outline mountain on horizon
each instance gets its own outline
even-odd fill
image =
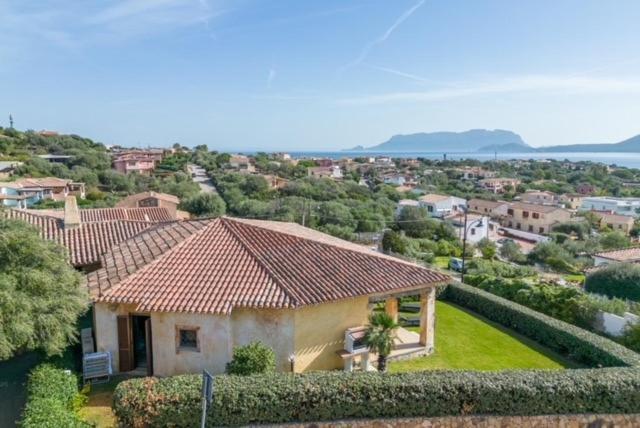
[[[640,134],[617,143],[584,144],[561,145],[541,147],[537,148],[537,151],[542,152],[627,152],[625,153],[634,152],[640,152]]]
[[[475,129],[463,132],[441,132],[395,135],[387,141],[372,147],[365,148],[361,146],[356,147],[350,150],[355,150],[421,152],[473,152],[488,146],[519,147],[521,151],[531,149],[518,134],[507,130],[495,130]]]

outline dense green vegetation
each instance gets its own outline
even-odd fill
[[[154,175],[146,176],[135,174],[125,175],[111,169],[111,157],[104,145],[75,135],[64,135],[44,136],[31,131],[23,132],[12,129],[0,129],[0,160],[5,159],[21,160],[25,163],[17,169],[15,177],[42,177],[51,176],[87,183],[87,199],[81,203],[85,206],[102,207],[112,206],[122,196],[149,190],[172,194],[181,198],[188,198],[195,195],[200,191],[198,186],[185,171],[185,165],[192,155],[179,151],[165,158]],[[44,154],[66,155],[73,156],[68,163],[53,163],[36,156]],[[57,204],[48,201],[41,204],[39,208],[59,207]]]
[[[85,398],[78,390],[78,380],[74,373],[48,364],[42,364],[34,369],[29,376],[28,385],[28,399],[20,426],[27,428],[57,428],[61,427],[76,428],[90,428],[89,424],[85,423],[78,417],[77,412]]]
[[[259,342],[253,342],[247,345],[234,347],[232,359],[227,365],[227,373],[234,375],[241,375],[245,376],[259,374],[270,373],[275,371],[275,354],[273,350]]]
[[[391,374],[371,373],[316,372],[299,375],[284,373],[248,377],[238,376],[217,376],[214,382],[214,401],[208,416],[211,422],[223,426],[237,426],[365,418],[426,417],[457,415],[535,415],[586,413],[636,413],[640,411],[640,372],[635,368],[615,368],[610,369],[552,370],[531,370],[492,372],[452,371],[429,371]],[[120,383],[115,391],[114,409],[123,426],[157,426],[194,427],[199,421],[201,375],[183,375],[161,379],[154,378],[134,379]]]
[[[390,363],[390,372],[397,372],[439,369],[486,370],[533,369],[558,369],[575,366],[571,362],[529,340],[485,319],[446,302],[436,301],[437,318],[434,353],[428,356]]]
[[[50,241],[42,239],[34,228],[20,221],[8,220],[0,220],[0,301],[0,360],[7,359],[15,355],[26,351],[40,349],[49,355],[62,353],[66,347],[76,339],[76,320],[88,309],[88,295],[80,274],[69,265],[65,249]]]
[[[615,263],[599,269],[587,276],[585,283],[585,289],[590,292],[618,298],[628,299],[636,302],[640,302],[640,265],[628,263]]]

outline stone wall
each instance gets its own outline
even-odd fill
[[[632,428],[640,426],[640,415],[636,414],[630,415],[610,415],[589,414],[585,415],[558,415],[536,416],[511,416],[505,417],[483,416],[425,418],[388,419],[370,420],[355,420],[305,424],[288,424],[283,426],[295,428],[309,427],[326,428],[370,428],[429,428],[433,427],[450,428],[509,428],[513,427],[524,428],[545,428],[549,427],[572,428],[584,427],[595,428],[605,427],[626,428]]]

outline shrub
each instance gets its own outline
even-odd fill
[[[275,371],[275,355],[272,349],[258,342],[252,342],[250,344],[234,348],[232,361],[227,364],[227,373],[237,375],[248,375],[273,372]]]
[[[616,263],[602,268],[587,276],[585,283],[585,289],[589,292],[605,295],[611,297],[617,297],[636,301],[640,301],[640,265],[623,263]]]
[[[391,230],[384,231],[382,242],[382,246],[383,250],[387,252],[391,252],[401,254],[405,254],[407,251],[407,243],[405,238],[399,233]]]
[[[27,403],[23,414],[22,427],[31,428],[86,427],[90,426],[78,418],[74,409],[79,401],[78,382],[77,377],[67,371],[48,364],[38,365],[31,373],[28,382],[28,394]]]
[[[367,373],[319,372],[297,375],[278,373],[248,377],[232,376],[217,376],[214,382],[214,397],[208,420],[209,424],[219,426],[315,421],[360,418],[427,417],[474,414],[520,415],[587,413],[635,413],[640,411],[640,371],[634,368],[612,368],[557,371],[534,370],[494,372],[447,371],[430,371],[395,374]],[[162,379],[149,378],[128,380],[119,384],[114,394],[114,410],[123,426],[158,426],[191,427],[199,425],[201,376],[184,375]]]
[[[479,289],[464,284],[454,283],[447,287],[444,298],[478,313],[535,341],[571,358],[576,361],[592,367],[631,366],[640,366],[640,355],[610,340],[567,323],[555,319]]]

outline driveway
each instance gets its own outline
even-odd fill
[[[188,164],[187,166],[189,174],[191,175],[193,181],[197,183],[200,187],[201,191],[208,193],[218,193],[210,178],[207,174],[205,170],[197,165],[193,164]]]

